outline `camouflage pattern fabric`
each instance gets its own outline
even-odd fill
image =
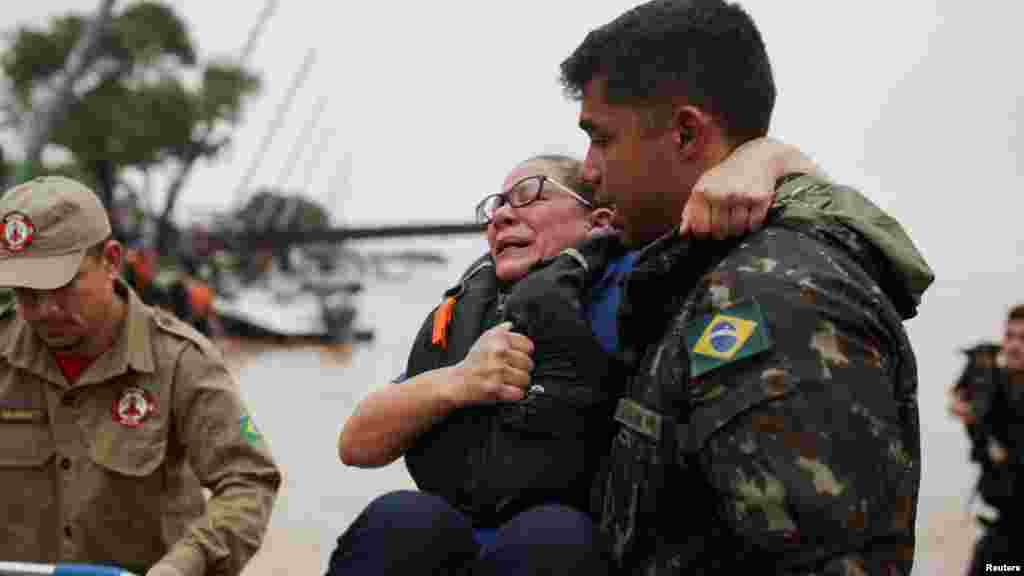
[[[885,280],[900,284],[888,292],[898,310],[907,317],[911,317],[923,294],[934,281],[934,273],[900,224],[854,188],[835,184],[821,178],[809,175],[804,175],[779,188],[772,205],[773,210],[780,210],[779,221],[810,222],[827,219],[852,229],[869,242],[882,254],[882,261],[891,272],[884,275]]]
[[[621,570],[634,574],[909,574],[912,566],[920,460],[916,362],[901,321],[917,311],[894,305],[917,302],[919,294],[895,293],[908,285],[889,276],[896,267],[881,250],[853,228],[825,218],[817,223],[774,223],[738,242],[695,242],[670,234],[643,249],[628,280],[619,319],[625,357],[636,366],[617,412],[618,429],[607,465],[596,484],[593,505]]]

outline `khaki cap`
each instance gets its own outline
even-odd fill
[[[21,287],[42,290],[51,290],[69,283],[77,273],[87,249],[107,239],[111,234],[111,227],[107,213],[98,196],[90,189],[77,181],[62,177],[53,176],[37,178],[8,190],[0,199],[0,287]]]

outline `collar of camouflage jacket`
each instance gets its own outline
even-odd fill
[[[934,281],[934,273],[903,228],[898,222],[853,188],[834,184],[817,177],[806,175],[789,181],[777,190],[770,219],[780,222],[810,222],[831,221],[852,229],[875,247],[888,262],[887,271],[898,278],[896,284],[900,285],[912,302],[911,310],[900,309],[905,319],[915,316],[923,294]],[[889,294],[895,301],[906,300],[898,295]]]
[[[129,367],[137,371],[151,373],[155,368],[149,328],[150,314],[148,308],[123,281],[118,280],[115,289],[126,301],[128,305],[120,336],[111,348],[93,362],[75,385],[80,386],[104,381],[127,371]],[[11,325],[7,327],[0,355],[13,366],[26,370],[57,385],[68,386],[52,354],[20,316],[14,316]]]
[[[934,281],[934,274],[900,224],[854,189],[832,184],[814,176],[801,176],[786,183],[777,190],[776,198],[768,215],[767,224],[794,225],[801,228],[816,229],[834,242],[842,244],[876,279],[892,301],[903,319],[914,318],[924,292]],[[656,279],[670,273],[679,265],[691,270],[702,270],[712,254],[724,255],[741,240],[714,241],[710,240],[693,241],[679,237],[678,228],[674,229],[641,249],[636,257],[633,271]]]
[[[877,279],[894,303],[903,318],[907,319],[915,317],[923,294],[934,281],[934,273],[900,224],[853,188],[833,184],[814,176],[805,175],[788,181],[779,188],[766,223],[813,225],[820,228],[837,227],[850,231],[870,245],[872,254],[864,255],[864,248],[849,240],[849,234],[830,234],[831,239],[845,244],[847,248],[883,277]],[[680,240],[677,227],[645,247],[637,255],[635,267],[646,266],[655,275],[657,270],[670,270],[672,263],[684,258],[691,259],[693,251],[704,251],[715,245],[732,246],[734,242],[700,241],[696,250],[691,247],[691,242]],[[877,262],[877,258],[882,258],[885,262]]]

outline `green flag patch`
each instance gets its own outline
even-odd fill
[[[757,302],[752,299],[747,299],[699,318],[688,324],[686,330],[686,339],[691,365],[690,374],[692,378],[699,376],[717,368],[771,349],[773,345],[766,323]]]
[[[242,437],[251,444],[255,443],[263,437],[257,428],[256,428],[250,415],[243,415],[240,420],[240,429]]]

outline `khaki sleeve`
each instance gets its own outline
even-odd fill
[[[185,448],[189,463],[203,487],[212,492],[205,515],[192,524],[185,535],[162,561],[173,565],[187,576],[210,574],[238,575],[260,547],[282,478],[265,441],[239,396],[236,383],[220,359],[189,345],[178,360],[174,397],[175,412],[174,425],[179,441]]]

